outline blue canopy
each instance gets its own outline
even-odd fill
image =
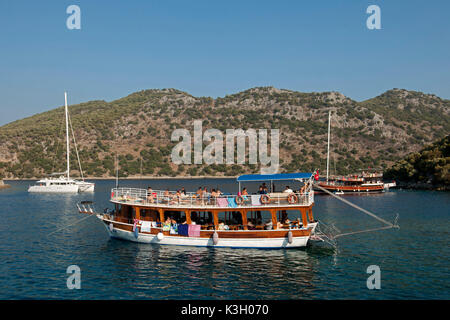
[[[239,176],[237,179],[238,182],[245,181],[258,181],[285,180],[304,179],[308,179],[314,174],[310,173],[285,173],[281,174],[261,175],[256,174],[244,175]]]

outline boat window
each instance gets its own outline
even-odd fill
[[[290,224],[298,224],[302,222],[302,218],[300,210],[278,210],[277,213],[277,221],[281,222],[287,226]]]
[[[155,211],[157,210],[147,209],[140,209],[140,216],[141,220],[150,221],[155,221],[159,222],[160,218],[159,217],[159,212]],[[178,223],[178,220],[177,221]]]
[[[195,224],[203,225],[207,225],[209,226],[213,225],[213,216],[212,212],[208,211],[202,211],[198,212],[191,212],[191,221],[197,223]]]
[[[229,229],[237,229],[232,227],[238,227],[242,226],[242,214],[238,211],[220,211],[222,212],[218,212],[218,216],[219,230],[223,227],[226,231],[227,227],[226,227],[227,225]]]
[[[168,218],[173,219],[179,224],[180,224],[186,221],[186,215],[184,211],[165,211],[164,214],[164,220],[166,220]]]
[[[272,216],[270,211],[264,210],[259,210],[255,211],[248,211],[247,214],[247,221],[248,229],[271,229],[272,223]]]

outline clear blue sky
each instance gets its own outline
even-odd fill
[[[63,90],[69,91],[69,104],[98,99],[113,100],[142,89],[171,87],[186,91],[196,96],[222,96],[257,86],[272,86],[305,92],[318,91],[338,91],[356,100],[368,99],[394,87],[433,93],[444,98],[450,98],[450,1],[397,0],[393,1],[334,0],[300,1],[191,0],[181,1],[110,1],[102,0],[66,1],[62,0],[40,1],[2,0],[0,6],[0,125],[63,105]],[[66,7],[75,3],[81,7],[81,30],[67,30],[66,25]],[[381,7],[381,30],[366,29],[366,9],[372,3]]]

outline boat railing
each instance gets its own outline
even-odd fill
[[[111,192],[111,201],[119,203],[149,206],[178,207],[204,207],[227,208],[247,207],[300,206],[310,206],[314,201],[314,193],[311,189],[307,192],[287,193],[274,193],[251,195],[223,194],[219,196],[211,196],[211,193],[199,195],[193,192],[187,192],[183,194],[172,191],[154,190],[150,192],[145,189],[133,188],[114,188]]]

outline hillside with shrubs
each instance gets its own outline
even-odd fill
[[[330,163],[331,174],[345,174],[369,167],[388,168],[410,153],[419,151],[426,145],[444,137],[450,132],[450,101],[428,94],[398,89],[389,90],[377,97],[361,102],[355,101],[337,92],[321,92],[305,93],[269,87],[260,87],[214,99],[210,97],[197,97],[175,89],[156,89],[140,91],[114,101],[92,101],[70,106],[69,111],[85,175],[91,177],[113,177],[115,173],[115,157],[117,153],[120,177],[157,176],[234,176],[246,173],[259,173],[259,165],[216,164],[208,165],[174,165],[170,157],[172,149],[178,142],[171,142],[171,133],[178,128],[188,129],[193,136],[193,120],[203,120],[203,130],[214,128],[222,131],[225,136],[226,129],[280,129],[280,172],[311,171],[317,168],[324,172],[326,167],[327,130],[328,112],[332,110],[332,119]],[[65,171],[64,118],[64,107],[59,108],[0,126],[0,178],[40,178],[48,173]],[[71,159],[73,171],[70,175],[77,176],[76,154],[72,145]]]

